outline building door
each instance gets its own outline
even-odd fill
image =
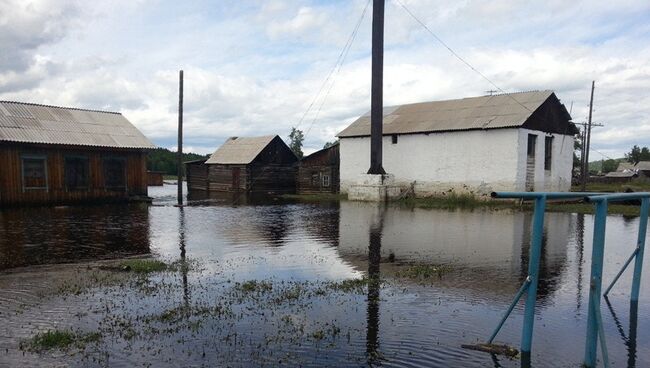
[[[240,168],[232,168],[232,190],[235,191],[239,191],[240,189]]]
[[[526,171],[525,182],[525,191],[534,191],[535,167],[535,160],[536,142],[537,136],[532,134],[528,134],[527,149]]]

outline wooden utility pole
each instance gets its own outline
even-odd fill
[[[182,157],[183,149],[182,151],[183,137],[183,70],[180,70],[179,75],[179,94],[178,117],[178,127],[177,170],[177,197],[178,205],[183,205],[183,176]]]
[[[592,125],[593,100],[595,85],[595,81],[592,81],[592,84],[590,100],[588,120],[587,125],[585,131],[585,141],[583,141],[584,151],[583,173],[582,182],[582,192],[586,191],[586,186],[588,181],[589,173],[589,159],[590,141]]]
[[[372,76],[371,85],[371,137],[370,160],[370,167],[367,174],[385,174],[383,167],[383,147],[382,143],[383,135],[383,66],[384,32],[384,12],[385,0],[373,0],[372,35],[372,68],[371,72]]]

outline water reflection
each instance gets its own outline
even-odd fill
[[[368,280],[367,307],[367,322],[366,351],[368,359],[368,365],[373,366],[378,363],[380,359],[379,348],[379,324],[380,318],[379,314],[380,292],[380,270],[381,256],[382,234],[384,223],[384,216],[386,208],[383,204],[379,204],[377,208],[377,213],[372,219],[372,223],[369,230],[368,261]]]
[[[391,259],[395,264],[414,263],[449,264],[456,270],[466,270],[463,280],[454,279],[454,283],[446,286],[466,288],[489,298],[496,296],[512,296],[527,276],[528,250],[530,243],[530,226],[533,214],[520,212],[457,212],[414,209],[408,211],[395,207],[388,207],[383,214],[383,232],[380,258]],[[538,292],[542,301],[558,289],[562,274],[566,270],[568,241],[574,218],[569,214],[554,213],[547,214]],[[375,225],[373,211],[366,203],[342,202],[340,213],[340,236],[339,253],[352,264],[360,264],[369,254],[363,240]]]
[[[188,272],[189,268],[187,266],[185,236],[186,229],[185,226],[185,211],[183,207],[179,207],[179,239],[180,261],[180,269],[182,282],[183,292],[183,299],[186,307],[189,306],[190,298],[189,294],[188,281]]]
[[[93,260],[139,254],[150,253],[149,228],[149,209],[142,205],[106,205],[101,206],[48,207],[36,208],[16,208],[0,210],[0,270],[22,266],[57,263],[65,263],[83,260]]]

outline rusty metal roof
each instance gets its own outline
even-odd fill
[[[88,146],[119,148],[130,148],[147,149],[157,147],[148,139],[120,113],[43,105],[19,102],[5,101],[0,101],[0,141],[45,144]]]
[[[220,147],[215,151],[205,163],[208,164],[250,164],[271,142],[278,135],[267,135],[269,136],[251,137],[231,137]]]
[[[452,100],[426,102],[388,107],[384,107],[383,135],[435,132],[440,131],[451,131],[518,127],[522,126],[535,110],[554,93],[549,90],[536,91],[474,97]],[[370,135],[370,111],[359,118],[337,135],[339,137],[357,137]]]

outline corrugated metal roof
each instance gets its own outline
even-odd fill
[[[419,103],[388,107],[384,107],[383,134],[401,134],[446,131],[518,127],[524,124],[534,111],[552,95],[552,91],[547,90],[466,98],[453,100],[437,101]],[[345,137],[366,136],[370,135],[370,111],[359,118],[336,136]]]
[[[270,136],[250,137],[231,137],[220,147],[214,152],[206,162],[206,164],[248,164],[252,162],[277,135],[268,135]]]
[[[606,177],[623,178],[628,178],[633,177],[637,175],[634,171],[625,171],[623,172],[610,172],[605,175]]]
[[[156,146],[148,139],[120,113],[51,106],[9,101],[0,101],[0,141],[30,143],[68,145],[108,147],[115,148],[155,148]]]
[[[645,171],[650,170],[650,161],[640,161],[633,167],[638,170],[643,170]]]
[[[619,162],[616,172],[622,172],[626,170],[633,170],[635,167],[635,165],[631,163],[627,162]]]

